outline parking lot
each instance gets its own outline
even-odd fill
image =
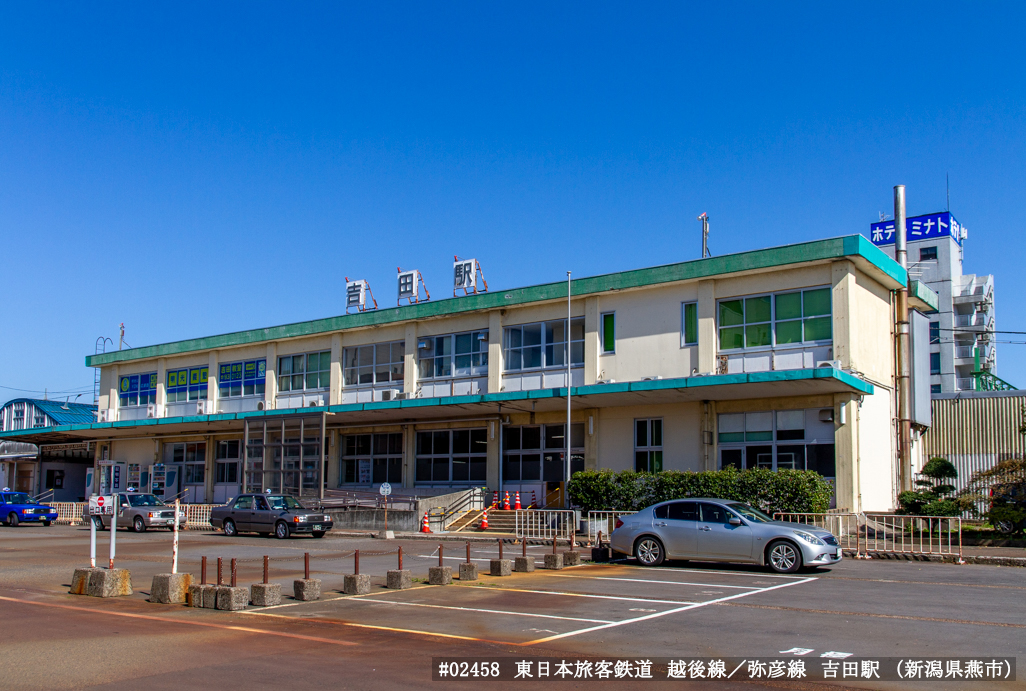
[[[656,657],[767,656],[804,648],[809,659],[829,653],[839,655],[1026,656],[1026,569],[928,563],[847,560],[832,568],[782,577],[748,565],[672,564],[652,569],[625,562],[493,577],[442,587],[426,585],[428,566],[438,565],[438,542],[425,540],[386,541],[337,537],[278,540],[248,536],[229,538],[210,532],[182,532],[180,569],[198,576],[200,556],[208,556],[208,581],[216,579],[216,559],[237,561],[240,586],[261,581],[263,554],[271,557],[271,579],[291,594],[291,580],[302,576],[304,552],[310,552],[312,576],[324,581],[321,600],[301,603],[286,596],[281,606],[231,613],[146,603],[152,575],[170,570],[171,536],[166,532],[118,533],[118,565],[131,569],[135,593],[129,598],[102,600],[67,595],[72,569],[88,561],[88,528],[57,526],[0,529],[0,614],[21,626],[15,634],[8,625],[0,635],[0,664],[23,682],[11,688],[88,687],[87,672],[98,664],[88,639],[101,649],[136,651],[102,674],[107,685],[164,688],[201,673],[245,681],[261,670],[303,687],[345,660],[347,669],[374,669],[358,688],[429,680],[431,656],[560,655]],[[48,638],[50,650],[75,662],[43,673],[21,641],[35,635]],[[372,592],[365,596],[341,595],[342,574],[353,571],[352,551],[361,549],[361,573],[372,574]],[[410,591],[384,589],[385,571],[396,567],[398,545],[416,581]],[[498,553],[496,542],[473,542],[471,555],[483,572]],[[464,543],[446,541],[442,560],[455,568],[465,557]],[[105,563],[108,533],[98,534],[98,561]],[[306,677],[291,678],[299,654]],[[505,558],[520,555],[520,545],[505,545]],[[135,664],[143,650],[151,658],[151,668]],[[528,547],[538,561],[551,547]],[[250,664],[256,650],[265,651],[258,666]],[[323,657],[310,653],[322,646],[332,651]],[[183,635],[162,640],[171,629]],[[133,630],[131,642],[120,631]]]

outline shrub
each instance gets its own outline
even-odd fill
[[[957,470],[951,462],[941,457],[933,457],[923,467],[920,474],[928,479],[919,479],[915,484],[921,489],[901,492],[898,496],[899,508],[897,513],[907,515],[940,516],[957,516],[973,507],[973,500],[962,497],[949,497],[955,490],[955,485],[938,482],[957,478]]]
[[[743,502],[769,512],[817,513],[826,511],[834,492],[833,486],[814,471],[782,470],[775,472],[765,469],[739,470],[731,467],[718,471],[697,472],[687,471],[666,471],[654,474],[631,471],[614,472],[608,470],[579,472],[573,475],[568,487],[571,502],[585,511],[602,510],[638,510],[661,501],[691,497],[720,498]]]

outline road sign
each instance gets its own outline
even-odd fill
[[[392,490],[391,485],[387,482],[381,484],[379,488],[379,492],[382,496],[386,496],[390,495]]]
[[[113,515],[113,496],[90,496],[89,503],[89,515]]]

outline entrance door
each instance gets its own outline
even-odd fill
[[[701,515],[697,525],[697,551],[702,556],[728,560],[752,560],[753,536],[751,528],[743,523],[737,526],[729,524],[729,519],[737,516],[723,506],[702,502],[700,506]]]

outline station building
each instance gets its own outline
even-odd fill
[[[408,493],[440,493],[481,486],[536,495],[539,503],[560,504],[564,487],[566,434],[570,435],[571,469],[712,470],[724,467],[815,470],[835,482],[837,509],[884,510],[894,507],[897,488],[894,319],[895,291],[908,283],[906,271],[863,236],[855,235],[572,280],[563,282],[367,310],[341,316],[87,356],[85,365],[102,370],[97,423],[3,433],[0,437],[46,443],[94,442],[96,472],[88,479],[94,492],[139,485],[196,502],[220,502],[243,491],[275,490],[315,496],[347,489],[371,489],[386,481]],[[924,311],[936,309],[936,295],[918,284],[912,291],[912,305]],[[571,425],[566,429],[567,393],[571,396]]]

